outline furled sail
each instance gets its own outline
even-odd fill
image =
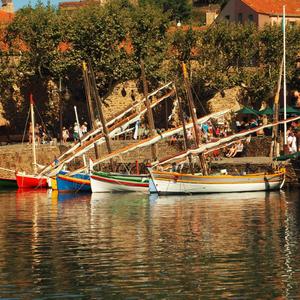
[[[211,142],[206,144],[201,144],[199,147],[182,152],[179,154],[175,156],[162,159],[152,164],[153,167],[158,166],[156,165],[170,163],[174,161],[180,160],[186,157],[191,154],[193,155],[201,153],[205,153],[207,151],[211,149],[217,149],[221,147],[225,144],[232,142],[230,141],[241,139],[241,138],[251,134],[268,127],[272,127],[278,125],[295,121],[300,119],[300,116],[297,116],[284,120],[257,127],[244,131],[222,138],[215,142]]]
[[[170,137],[183,131],[183,127],[181,126],[176,128],[175,128],[164,132],[153,137],[150,137],[146,139],[144,139],[132,145],[127,146],[112,152],[112,153],[108,154],[93,162],[93,165],[96,165],[100,163],[113,158],[124,154],[135,150],[139,148],[141,148],[149,146],[158,142],[166,138]],[[197,124],[202,124],[206,122],[211,119],[216,119],[220,117],[229,112],[229,110],[225,110],[223,111],[222,111],[210,114],[201,118],[197,119]],[[78,169],[71,173],[72,174],[73,174],[84,171],[86,167],[81,167],[83,168]],[[191,122],[187,124],[186,123],[186,128],[191,128],[193,127],[193,123]]]
[[[102,127],[99,127],[86,135],[78,142],[72,147],[56,159],[56,163],[52,163],[41,171],[39,175],[53,174],[54,169],[59,169],[62,164],[66,164],[72,160],[76,157],[82,155],[88,151],[93,148],[95,143],[99,145],[105,142],[105,138],[102,132]],[[109,128],[109,135],[111,139],[117,135],[121,134],[132,124],[139,120],[146,113],[147,109],[145,108],[139,109],[144,102],[145,98],[139,102],[135,104],[131,107],[124,111],[116,117],[106,123]],[[175,94],[174,90],[167,90],[167,93],[163,95],[155,101],[151,102],[151,109],[157,105],[167,98]],[[164,89],[168,88],[172,88],[172,82],[169,83],[161,87],[155,91],[148,95],[152,96],[155,95]],[[127,118],[126,116],[130,113],[131,113]],[[140,110],[140,112],[136,111]]]

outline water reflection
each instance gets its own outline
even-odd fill
[[[100,298],[201,298],[209,299],[224,298],[270,299],[278,297],[293,299],[299,294],[299,214],[298,191],[287,192],[222,194],[193,196],[156,197],[137,194],[58,194],[45,191],[23,192],[0,193],[0,298],[46,298],[55,297]]]

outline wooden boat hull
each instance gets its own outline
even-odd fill
[[[151,171],[151,175],[154,182],[155,187],[158,194],[189,194],[212,193],[227,193],[236,192],[259,191],[263,191],[280,189],[284,183],[285,171],[272,174],[251,174],[238,176],[224,175],[216,176],[212,175],[208,176],[200,176],[188,174],[183,174],[172,172],[167,172]]]
[[[0,189],[11,188],[18,188],[17,182],[16,179],[4,178],[0,178]]]
[[[138,176],[140,175],[135,175],[117,174],[101,172],[93,172],[90,177],[91,177],[91,186],[92,192],[100,193],[113,192],[141,192],[145,193],[148,192],[149,186],[149,178],[144,175]]]
[[[42,176],[38,176],[25,174],[26,175],[20,174],[16,174],[16,179],[18,187],[21,188],[35,189],[40,188],[48,188],[47,177]]]
[[[79,173],[81,174],[77,174],[70,176],[59,174],[56,177],[57,184],[57,188],[59,192],[91,192],[90,177],[88,174],[83,174]]]

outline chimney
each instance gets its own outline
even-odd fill
[[[14,13],[14,5],[12,0],[2,0],[2,4],[1,11],[9,12],[10,13]]]

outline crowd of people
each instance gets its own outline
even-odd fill
[[[266,115],[261,116],[249,116],[241,118],[241,116],[236,116],[236,119],[230,121],[223,119],[214,119],[197,125],[196,129],[201,143],[213,142],[236,133],[270,124],[270,121]],[[64,144],[78,140],[87,133],[88,129],[87,122],[82,122],[82,125],[75,122],[73,126],[62,128],[62,135],[60,140]],[[290,124],[287,133],[287,148],[289,153],[294,153],[300,150],[300,122],[294,122]],[[129,128],[126,133],[118,137],[118,139],[147,139],[150,135],[150,129],[145,122],[138,121],[133,128]],[[222,152],[226,157],[234,157],[242,155],[244,151],[244,145],[241,139],[228,145]],[[51,134],[47,132],[46,127],[38,124],[36,124],[34,130],[36,141],[39,144],[43,144],[51,142],[52,138]],[[266,126],[251,134],[253,136],[272,136],[272,126]],[[169,140],[170,145],[182,145],[184,139],[183,132],[171,136]],[[188,147],[195,147],[194,129],[189,127],[186,131]],[[30,122],[28,130],[29,143],[32,143],[32,125]],[[162,128],[156,131],[161,134],[166,130]],[[213,156],[217,157],[220,151],[215,151]],[[192,123],[192,119],[187,119],[187,124]]]
[[[68,127],[68,128],[64,126],[62,129],[62,136],[61,141],[64,145],[65,144],[72,141],[77,141],[81,138],[80,137],[85,135],[88,131],[87,122],[83,122],[80,126],[76,121],[73,126]],[[34,132],[35,140],[37,144],[44,144],[51,143],[53,140],[53,135],[46,128],[46,127],[41,125],[37,123],[34,128]],[[28,129],[28,139],[30,145],[33,141],[33,131],[32,124],[30,121]]]

